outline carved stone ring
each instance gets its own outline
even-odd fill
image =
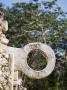
[[[54,51],[47,45],[42,43],[34,42],[36,43],[30,43],[26,45],[23,49],[25,53],[25,55],[23,55],[23,59],[24,57],[23,61],[20,60],[19,62],[21,63],[21,67],[19,67],[23,69],[22,70],[25,74],[31,78],[33,78],[40,79],[48,76],[53,70],[55,66],[55,61],[56,63]],[[42,70],[38,71],[34,70],[31,68],[30,67],[27,62],[27,60],[28,54],[34,49],[38,49],[44,52],[44,53],[47,57],[47,63],[46,67]]]

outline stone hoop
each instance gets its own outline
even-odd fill
[[[44,78],[51,74],[51,73],[53,70],[55,66],[55,62],[56,62],[54,51],[51,49],[52,48],[47,45],[42,43],[36,42],[34,43],[30,43],[25,46],[23,50],[24,50],[25,54],[24,56],[23,54],[23,58],[24,58],[22,62],[21,61],[22,66],[21,64],[22,68],[22,70],[28,77],[38,79]],[[30,67],[27,62],[27,58],[29,53],[33,50],[35,49],[38,49],[42,51],[43,51],[43,52],[47,57],[47,64],[45,68],[41,70],[38,71],[34,70],[31,68]]]

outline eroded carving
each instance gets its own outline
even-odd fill
[[[3,48],[2,44],[6,45],[5,44],[7,45],[9,41],[6,37],[5,34],[2,34],[7,31],[8,27],[7,29],[8,26],[6,25],[8,25],[6,20],[5,22],[3,19],[4,14],[1,12],[0,13],[0,86],[2,90],[5,89],[5,90],[9,90],[10,86],[10,74],[11,76],[10,64],[9,53],[5,50],[7,49]]]

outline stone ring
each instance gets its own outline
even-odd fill
[[[21,61],[22,66],[21,64],[22,68],[22,70],[25,74],[26,75],[31,78],[39,79],[44,78],[51,74],[51,73],[53,70],[55,66],[55,62],[56,62],[54,51],[51,49],[52,48],[47,45],[43,43],[36,42],[34,43],[30,43],[25,46],[24,47],[23,49],[25,53],[25,55],[23,55],[23,59],[24,58],[22,62]],[[28,65],[27,60],[28,54],[33,50],[35,49],[38,49],[42,51],[43,51],[43,52],[47,57],[47,64],[45,68],[41,70],[37,71],[38,70],[34,70]]]

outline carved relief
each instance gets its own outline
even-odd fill
[[[6,37],[5,34],[2,34],[8,30],[8,25],[7,21],[4,21],[3,18],[4,15],[1,11],[0,13],[0,86],[2,89],[9,90],[10,86],[10,81],[9,83],[10,79],[11,72],[10,67],[10,60],[9,55],[5,48],[3,48],[2,44],[7,45],[9,41]]]

